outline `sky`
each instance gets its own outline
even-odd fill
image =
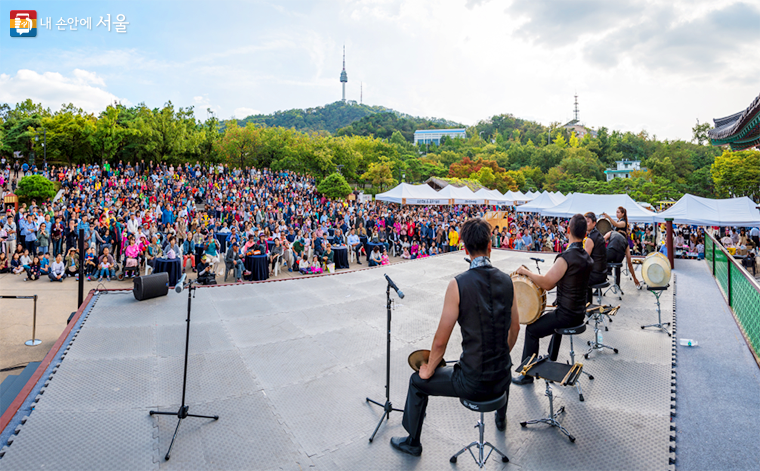
[[[729,0],[439,0],[165,1],[54,1],[0,0],[1,13],[10,21],[10,10],[35,9],[39,18],[36,38],[0,36],[0,102],[14,104],[29,98],[55,110],[67,102],[97,114],[115,100],[127,105],[143,103],[154,109],[170,101],[176,106],[194,106],[196,117],[205,121],[209,109],[220,119],[324,105],[341,99],[342,47],[346,47],[347,99],[360,101],[360,86],[364,104],[385,106],[414,116],[443,118],[471,125],[503,112],[545,124],[572,120],[574,95],[578,95],[581,122],[590,127],[647,133],[660,139],[691,139],[693,125],[744,110],[760,92],[760,61],[756,61],[760,37],[760,3]],[[57,22],[76,18],[92,25],[58,31]],[[117,14],[129,23],[124,34],[116,31]],[[111,14],[111,30],[98,22]],[[50,17],[50,29],[42,25]]]

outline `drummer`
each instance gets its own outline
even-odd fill
[[[558,255],[553,265],[545,275],[534,273],[522,266],[517,269],[516,273],[527,276],[537,285],[547,291],[557,287],[557,308],[545,314],[526,328],[522,360],[528,359],[539,351],[539,340],[555,333],[555,329],[578,326],[583,323],[585,317],[586,293],[594,261],[584,249],[582,243],[587,230],[587,222],[582,214],[576,214],[571,219],[568,225],[567,233],[570,243],[565,251]],[[556,335],[550,345],[550,359],[556,361],[562,336]],[[535,378],[525,375],[520,375],[512,380],[515,384],[522,385],[532,383]]]
[[[395,437],[391,439],[391,446],[400,451],[418,457],[422,451],[420,439],[429,396],[442,396],[466,398],[475,401],[492,400],[509,391],[511,362],[510,352],[516,342],[520,326],[516,302],[514,298],[511,277],[491,265],[490,259],[491,245],[491,226],[480,217],[466,220],[459,233],[466,252],[471,259],[470,268],[450,281],[446,290],[440,322],[434,337],[428,363],[422,364],[418,373],[411,374],[402,423],[409,435],[405,437]],[[442,360],[455,323],[459,323],[462,339],[462,352],[458,364],[436,368]],[[498,429],[504,431],[506,427],[506,404],[496,412],[495,422]]]
[[[605,282],[607,278],[607,259],[605,241],[601,233],[597,230],[596,225],[597,219],[595,213],[591,212],[587,212],[584,216],[587,224],[587,236],[584,241],[584,248],[591,257],[593,261],[593,266],[589,280],[589,286]],[[588,287],[586,301],[591,303],[593,300],[592,289]]]

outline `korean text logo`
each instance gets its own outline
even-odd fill
[[[10,10],[10,37],[35,37],[37,34],[37,12],[34,10]]]

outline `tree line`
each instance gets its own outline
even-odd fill
[[[492,117],[467,128],[467,138],[443,139],[440,145],[412,145],[414,129],[456,125],[444,120],[416,118],[376,109],[364,116],[341,126],[333,134],[326,129],[299,130],[293,127],[269,125],[265,118],[219,121],[209,110],[207,120],[196,119],[194,107],[175,107],[170,101],[160,108],[114,104],[97,114],[88,113],[70,104],[55,112],[29,100],[14,105],[0,104],[0,154],[11,158],[16,151],[27,157],[34,155],[39,166],[43,160],[45,136],[47,162],[69,164],[144,161],[222,163],[242,167],[253,166],[306,173],[321,181],[332,174],[340,174],[349,183],[373,192],[386,190],[401,181],[421,182],[431,177],[471,180],[503,192],[510,190],[542,190],[595,193],[629,193],[634,200],[651,202],[678,198],[685,193],[708,197],[744,196],[760,198],[760,151],[734,152],[706,145],[705,125],[695,125],[693,142],[660,140],[645,133],[611,131],[602,126],[593,137],[590,133],[580,139],[557,122],[546,126],[506,114]],[[606,181],[605,169],[614,167],[618,160],[640,160],[644,169],[632,173],[631,178]],[[353,119],[344,108],[358,105],[339,104],[334,108],[344,115],[331,125]]]

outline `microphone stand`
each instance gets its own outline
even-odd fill
[[[389,281],[386,289],[387,305],[387,333],[386,382],[385,386],[386,394],[386,400],[384,404],[366,397],[366,402],[374,404],[383,408],[383,413],[372,435],[369,439],[369,442],[372,443],[376,434],[378,431],[384,420],[388,419],[391,411],[405,412],[401,409],[393,408],[390,398],[390,391],[389,387],[390,379],[390,367],[391,345],[391,313],[393,301],[390,294],[391,286]]]
[[[218,420],[218,415],[211,416],[188,414],[189,406],[185,405],[185,401],[187,380],[188,353],[190,326],[191,300],[195,295],[196,288],[193,284],[193,280],[189,280],[186,285],[188,293],[186,340],[184,362],[184,372],[182,394],[182,401],[179,409],[176,413],[172,412],[165,412],[152,410],[148,413],[152,416],[155,415],[176,415],[178,420],[173,437],[165,457],[166,462],[170,459],[171,451],[174,443],[177,436],[178,430],[183,419],[190,417],[203,418]]]

